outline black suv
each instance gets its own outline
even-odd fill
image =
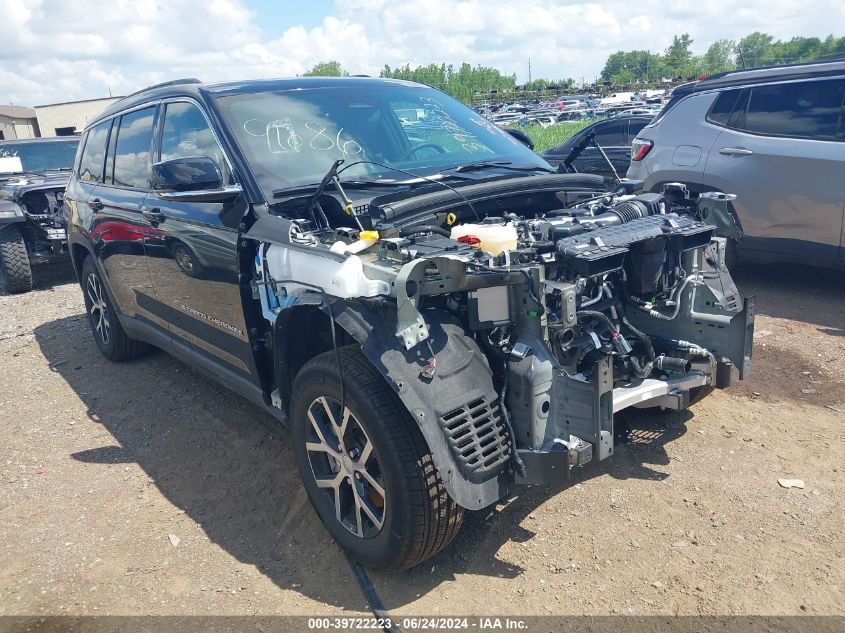
[[[740,298],[721,259],[725,241],[708,221],[723,217],[726,205],[718,197],[635,195],[629,182],[617,192],[604,192],[599,176],[558,173],[516,139],[435,88],[405,82],[365,78],[302,78],[209,85],[187,79],[149,88],[112,105],[86,129],[65,199],[70,215],[68,238],[95,342],[106,357],[117,362],[139,356],[153,345],[172,353],[254,402],[281,421],[290,422],[299,472],[316,511],[334,538],[356,559],[370,566],[397,569],[413,566],[440,550],[457,534],[465,509],[477,510],[494,503],[519,484],[560,483],[574,467],[608,458],[614,453],[614,414],[632,406],[679,410],[731,380],[731,367],[749,371],[754,308]]]
[[[0,141],[0,287],[11,293],[30,291],[33,284],[31,264],[45,263],[67,255],[67,246],[64,225],[63,195],[79,142],[79,138],[58,138]]]

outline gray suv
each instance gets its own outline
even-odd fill
[[[645,191],[660,191],[669,182],[683,182],[693,193],[712,190],[738,194],[733,204],[745,236],[737,245],[737,254],[742,261],[803,263],[832,267],[845,267],[843,244],[843,216],[845,208],[845,57],[809,63],[729,72],[677,87],[665,108],[633,141],[631,165],[626,175],[632,179],[645,180]]]

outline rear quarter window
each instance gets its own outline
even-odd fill
[[[741,89],[729,90],[719,93],[717,97],[706,116],[706,120],[712,124],[724,127],[728,125],[730,119],[741,93]]]
[[[81,181],[93,183],[102,183],[106,152],[106,146],[112,121],[108,120],[90,129],[87,133],[84,142],[84,148],[81,155],[78,172],[78,177]]]

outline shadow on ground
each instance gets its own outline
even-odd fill
[[[33,284],[33,290],[50,290],[57,286],[67,284],[75,281],[75,273],[70,258],[68,257],[50,263],[34,265],[32,268]],[[0,279],[0,294],[6,294],[5,286]]]
[[[76,278],[72,263],[69,257],[47,264],[37,265],[32,268],[34,289],[39,290],[50,289],[56,286],[68,283],[75,282]]]
[[[791,265],[764,265],[741,264],[733,274],[742,293],[746,295],[757,294],[756,313],[778,318],[802,321],[819,326],[820,331],[833,336],[845,336],[845,311],[841,310],[845,302],[845,285],[842,271],[838,271]]]
[[[366,608],[343,555],[320,526],[300,484],[287,431],[266,414],[163,353],[159,351],[132,363],[112,364],[102,358],[92,342],[84,314],[48,322],[34,330],[43,355],[87,406],[91,420],[102,425],[111,436],[101,447],[72,454],[73,459],[94,464],[138,463],[165,497],[200,525],[209,539],[242,563],[255,566],[281,588],[293,587],[307,597],[358,611]],[[518,496],[501,513],[474,513],[454,545],[430,561],[398,578],[372,574],[386,608],[398,608],[458,574],[515,577],[523,570],[496,557],[498,551],[506,541],[525,541],[535,534],[519,525],[539,505],[565,488],[534,487],[518,490]],[[660,479],[668,476],[651,468],[669,463],[664,445],[683,435],[690,412],[665,416],[638,416],[629,444],[621,445],[613,459],[578,470],[569,486],[603,474],[618,478]]]

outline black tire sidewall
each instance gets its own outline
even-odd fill
[[[403,470],[390,439],[380,423],[381,414],[357,389],[352,367],[344,367],[345,397],[347,406],[365,430],[371,442],[380,467],[385,490],[386,506],[384,525],[378,535],[365,539],[356,537],[337,521],[333,503],[322,489],[317,488],[305,448],[305,439],[308,407],[318,396],[329,396],[340,402],[341,396],[336,366],[333,370],[313,364],[303,369],[296,379],[291,407],[291,417],[296,463],[310,500],[321,520],[336,541],[357,560],[370,567],[383,568],[390,567],[401,558],[406,529],[404,523],[410,512],[410,501],[407,488],[403,484]]]

